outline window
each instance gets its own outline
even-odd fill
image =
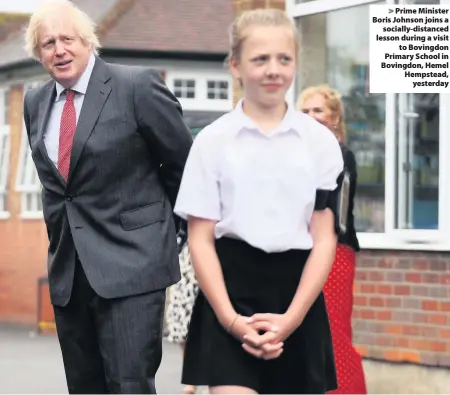
[[[419,94],[403,94],[395,95],[396,110],[398,114],[395,137],[396,154],[395,159],[396,189],[394,229],[420,229],[424,230],[439,229],[439,192],[440,106],[440,99],[439,94]],[[395,4],[440,4],[439,0],[396,0]]]
[[[181,69],[178,70],[174,69],[167,71],[166,80],[167,86],[177,98],[181,105],[184,111],[215,112],[225,112],[231,110],[233,105],[232,100],[232,81],[230,73],[223,69],[222,64],[218,64],[216,68],[212,67],[208,69],[192,68],[191,70]]]
[[[175,79],[174,82],[174,95],[178,98],[196,99],[195,98],[195,90],[196,86],[195,81],[194,79]]]
[[[8,208],[8,197],[9,175],[10,149],[10,89],[0,89],[0,219],[9,217]]]
[[[368,82],[369,66],[369,8],[371,4],[449,4],[450,0],[388,0],[384,1],[364,0],[322,0],[310,1],[286,0],[288,12],[294,17],[298,28],[301,42],[299,71],[293,88],[290,93],[293,103],[302,89],[321,83],[329,83],[341,93],[345,109],[345,118],[347,130],[347,143],[355,155],[358,168],[358,187],[355,202],[355,223],[362,248],[369,248],[422,250],[450,250],[450,170],[450,138],[448,132],[450,125],[450,96],[442,94],[370,94]]]
[[[211,100],[228,100],[228,96],[229,86],[228,81],[214,81],[208,80],[207,83],[207,98]]]
[[[300,37],[301,45],[300,67],[301,73],[297,81],[297,95],[303,89],[309,86],[327,82],[341,93],[344,104],[348,145],[355,155],[358,166],[358,188],[355,203],[355,225],[358,232],[384,232],[385,158],[385,94],[369,94],[368,83],[369,55],[368,43],[369,33],[369,5],[361,6],[308,15],[296,19]],[[349,27],[342,30],[342,26]]]
[[[10,91],[11,90],[7,89],[3,91],[4,100],[3,101],[3,107],[4,109],[3,114],[4,112],[3,119],[3,124],[6,125],[10,125],[10,112],[11,104],[10,102],[11,98]]]
[[[440,124],[439,115],[439,107],[440,101],[439,94],[419,94],[397,95],[397,108],[398,114],[396,136],[396,175],[397,179],[395,229],[439,229],[439,129]]]
[[[41,184],[39,180],[35,166],[31,156],[31,151],[28,140],[25,125],[23,122],[22,127],[21,147],[19,155],[19,162],[17,175],[16,188],[21,194],[21,218],[28,219],[41,218],[42,216]],[[37,85],[39,83],[32,83],[24,86],[24,96],[27,91]]]
[[[8,179],[9,175],[10,145],[10,133],[8,125],[2,125],[0,128],[0,218],[8,217],[8,206],[7,202],[8,194]]]
[[[18,183],[17,190],[21,192],[21,218],[40,218],[42,215],[41,184],[38,177],[34,163],[31,157],[31,152],[28,146],[28,142],[25,136],[22,135],[22,141],[26,141],[22,145],[20,163],[18,177]],[[27,148],[22,147],[26,144]]]

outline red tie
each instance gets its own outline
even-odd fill
[[[75,92],[72,90],[66,90],[66,101],[62,113],[60,127],[58,159],[58,169],[64,179],[67,181],[70,164],[70,159],[74,134],[76,127],[76,112],[74,104],[74,100]]]

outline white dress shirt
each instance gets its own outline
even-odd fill
[[[58,160],[59,140],[61,117],[66,99],[65,94],[65,88],[56,81],[56,95],[54,103],[52,107],[49,120],[44,137],[44,141],[48,156],[58,168]],[[75,91],[74,102],[76,113],[76,117],[77,123],[80,114],[87,88],[95,62],[95,55],[91,54],[86,68],[78,81],[71,89]]]
[[[268,252],[278,252],[293,249],[312,249],[312,238],[309,232],[309,224],[314,209],[316,189],[335,190],[337,177],[343,169],[342,153],[336,138],[327,128],[306,115],[289,106],[284,119],[274,131],[265,134],[243,111],[241,100],[234,110],[226,114],[202,130],[195,139],[188,158],[174,212],[186,220],[188,215],[216,221],[215,238],[224,236],[241,239],[253,246]]]

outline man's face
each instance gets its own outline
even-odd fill
[[[91,52],[91,47],[81,39],[72,22],[67,18],[50,18],[42,24],[38,32],[38,51],[41,63],[50,76],[65,88],[70,88],[77,82],[83,73],[87,66]]]

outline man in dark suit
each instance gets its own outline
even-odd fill
[[[184,167],[192,141],[191,135],[183,120],[180,105],[167,88],[159,74],[148,69],[107,64],[96,55],[99,45],[92,21],[70,2],[60,0],[45,4],[32,15],[26,36],[26,47],[31,55],[41,62],[52,80],[26,94],[24,105],[24,118],[33,159],[42,183],[43,210],[49,238],[48,262],[50,293],[70,393],[156,393],[154,379],[162,354],[162,331],[166,288],[180,280],[176,238],[176,228],[172,208],[175,203]]]

